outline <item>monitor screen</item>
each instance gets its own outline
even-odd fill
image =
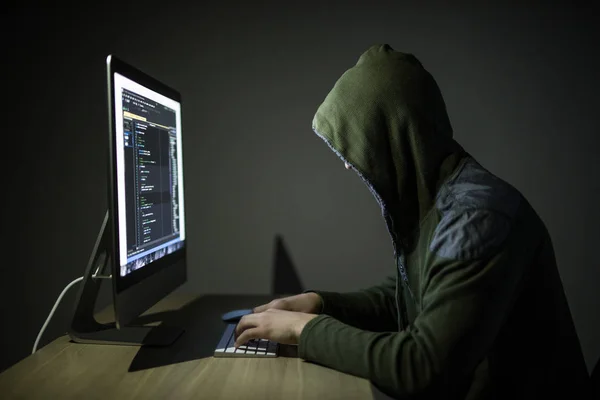
[[[117,194],[117,222],[118,263],[121,278],[183,247],[185,243],[183,180],[181,133],[181,103],[149,89],[118,73],[114,73],[114,100]]]

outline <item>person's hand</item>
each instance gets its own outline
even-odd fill
[[[283,344],[289,344],[293,345],[298,344],[299,339],[303,329],[308,322],[318,315],[271,308],[263,312],[246,315],[241,318],[235,330],[235,347],[242,345],[253,339],[266,339]]]
[[[322,298],[316,293],[310,292],[273,300],[266,304],[258,306],[253,309],[253,313],[260,313],[270,309],[274,309],[313,314],[318,314],[322,307]]]

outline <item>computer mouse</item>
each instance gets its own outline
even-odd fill
[[[226,313],[222,315],[222,320],[227,323],[238,323],[241,318],[245,315],[253,313],[253,309],[241,309],[239,310],[234,310]]]

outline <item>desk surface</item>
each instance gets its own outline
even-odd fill
[[[143,315],[137,323],[152,324],[162,323],[182,326],[186,332],[170,347],[157,348],[110,345],[89,345],[72,343],[67,336],[62,336],[0,374],[0,397],[6,398],[119,399],[154,398],[189,399],[372,399],[374,395],[369,381],[301,360],[294,354],[293,347],[286,347],[285,355],[272,359],[244,359],[213,358],[212,354],[225,327],[220,318],[222,313],[232,309],[249,308],[270,300],[271,296],[243,295],[217,295],[197,296],[179,294],[169,296]],[[109,322],[112,316],[110,309],[98,315],[100,322]]]

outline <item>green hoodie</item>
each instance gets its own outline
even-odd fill
[[[354,66],[343,74],[317,111],[312,128],[344,162],[348,163],[366,184],[380,205],[393,244],[395,273],[381,285],[353,293],[316,292],[323,298],[323,312],[305,326],[299,341],[299,356],[304,359],[368,379],[383,392],[399,398],[474,399],[556,398],[571,399],[585,398],[589,378],[556,264],[552,243],[545,225],[520,192],[488,171],[455,141],[443,98],[434,79],[414,56],[395,51],[389,45],[377,45],[368,49]]]

